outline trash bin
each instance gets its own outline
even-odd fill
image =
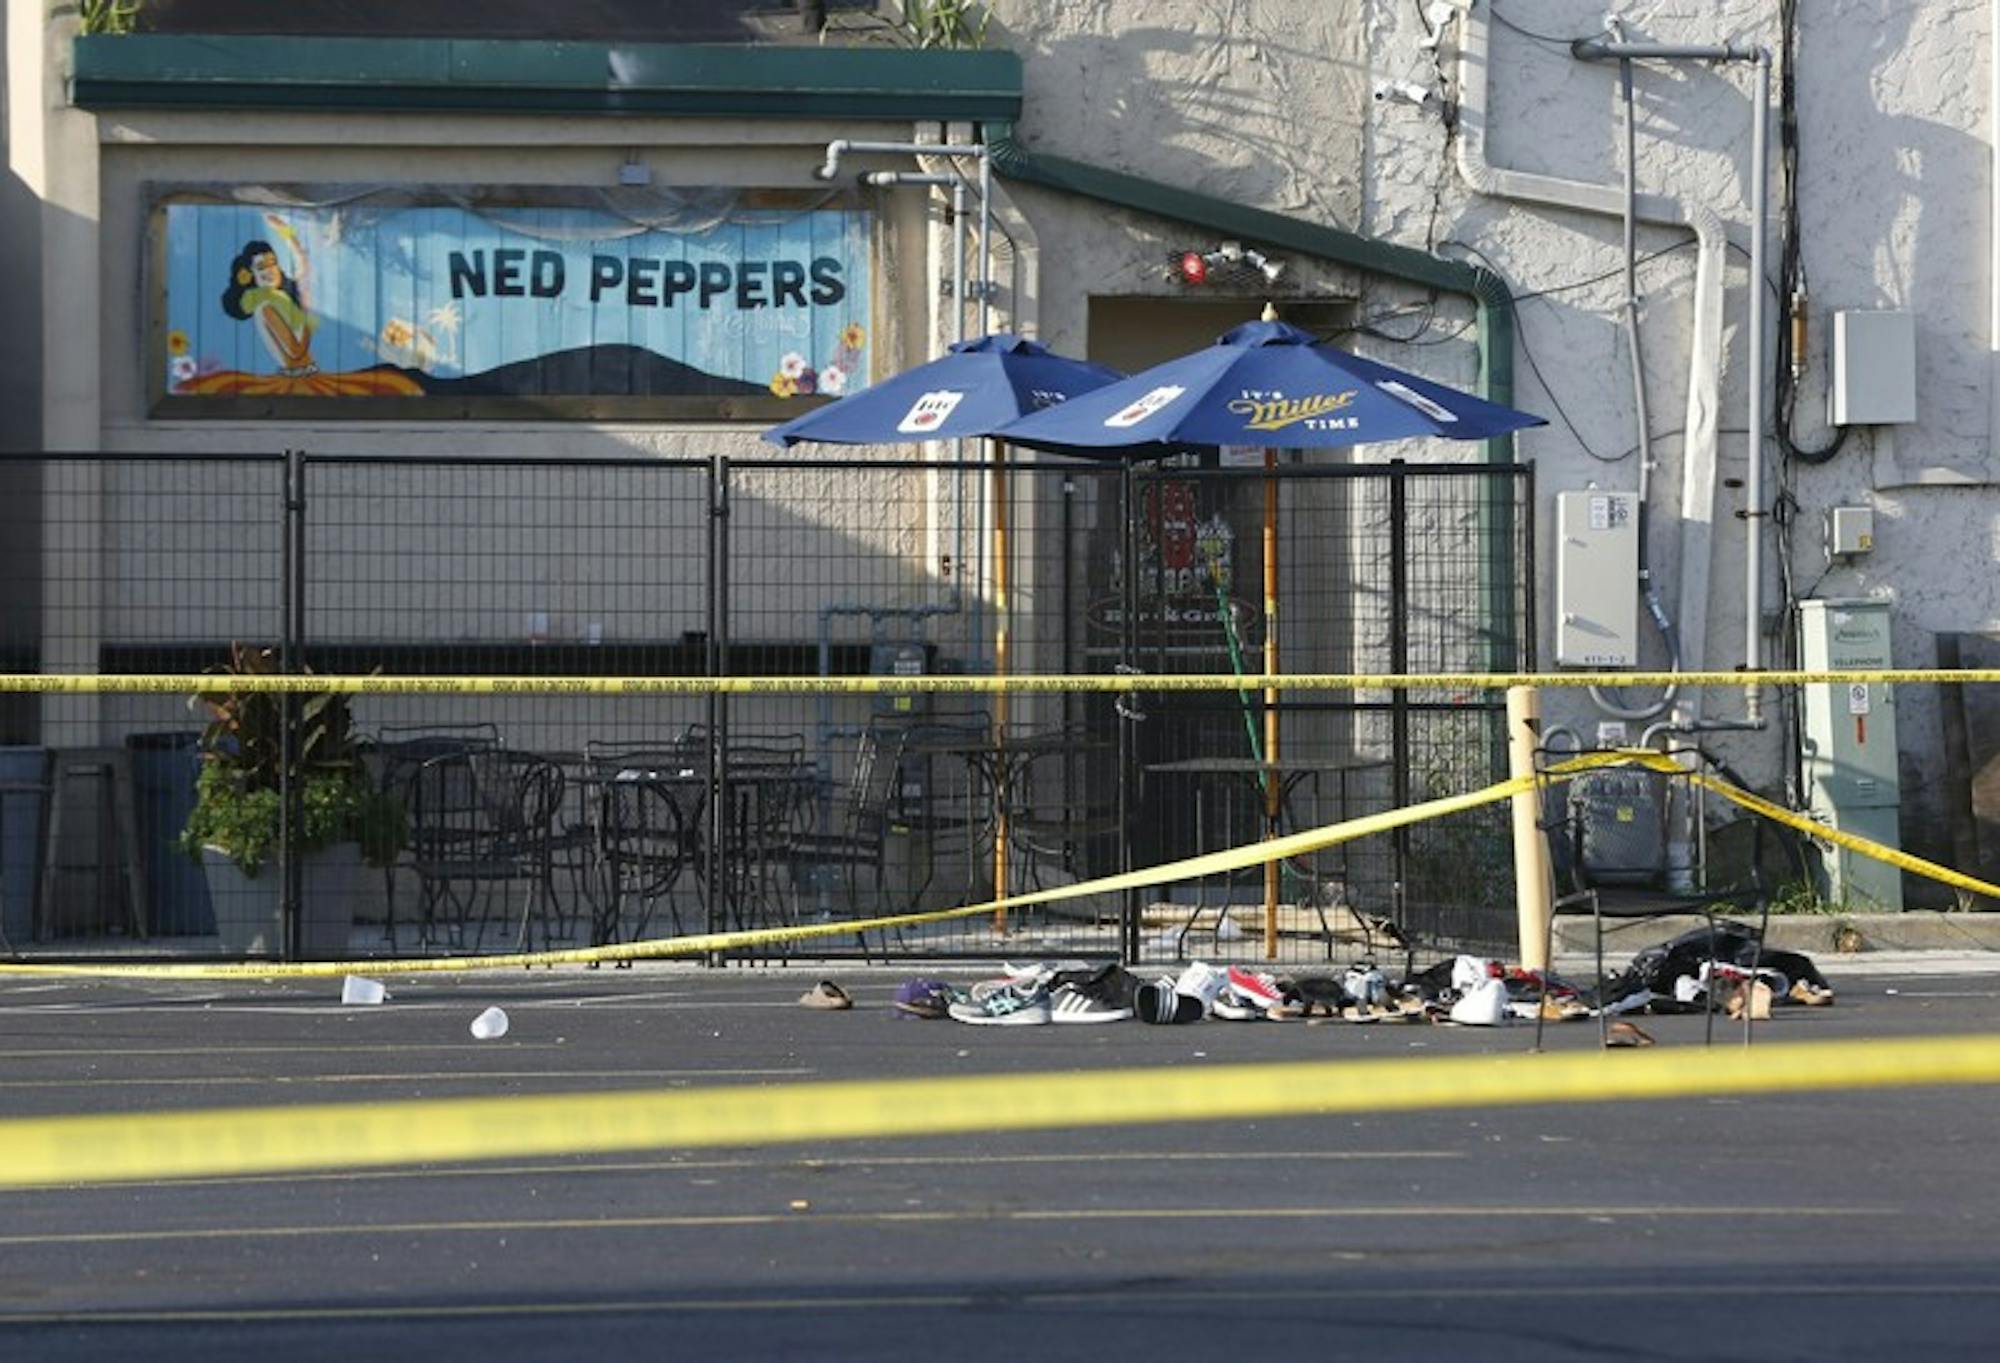
[[[132,734],[125,740],[131,752],[139,854],[150,893],[149,930],[153,936],[208,935],[217,931],[207,881],[201,865],[178,850],[177,841],[194,807],[200,762],[198,731]]]
[[[49,779],[49,751],[43,747],[0,747],[0,909],[4,909],[4,936],[17,947],[32,940],[35,896],[39,869],[46,787]]]

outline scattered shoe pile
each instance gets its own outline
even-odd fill
[[[1547,972],[1508,966],[1496,960],[1460,954],[1396,983],[1373,961],[1360,962],[1337,974],[1284,975],[1251,967],[1192,963],[1176,974],[1144,980],[1119,964],[1075,960],[1002,966],[1000,976],[963,989],[929,978],[912,979],[898,989],[892,1006],[898,1016],[988,1026],[1109,1023],[1135,1019],[1149,1025],[1183,1025],[1207,1019],[1227,1021],[1431,1022],[1490,1028],[1518,1019],[1566,1021],[1606,1014],[1701,1011],[1711,989],[1730,1016],[1768,1017],[1774,1004],[1824,1006],[1833,1002],[1833,990],[1803,954],[1757,950],[1735,925],[1726,925],[1711,960],[1706,929],[1640,953],[1626,972],[1606,982],[1601,1000]],[[1652,1045],[1640,1029],[1626,1024],[1614,1030],[1615,1045]],[[824,982],[800,1002],[812,1007],[843,1007],[844,1003],[814,996],[838,988]]]

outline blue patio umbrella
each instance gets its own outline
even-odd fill
[[[1273,448],[1330,448],[1422,437],[1477,440],[1544,423],[1544,418],[1496,404],[1319,342],[1308,332],[1276,320],[1240,324],[1207,348],[1148,369],[1052,409],[1032,412],[997,433],[1005,440],[1031,447],[1134,458],[1188,445],[1237,445]]]
[[[945,355],[804,414],[762,434],[765,441],[787,447],[804,441],[841,444],[890,444],[994,436],[997,430],[1030,412],[1045,409],[1118,380],[1119,371],[1056,354],[1035,341],[1003,332],[953,344]],[[995,615],[995,673],[1004,676],[1008,670],[1009,600],[1005,454],[995,460],[993,544]],[[1007,817],[1002,806],[994,844],[995,896],[1004,900],[1007,871]],[[996,741],[1004,742],[1007,719],[1007,694],[996,695],[994,717]],[[996,915],[996,924],[1004,928],[1004,910]]]
[[[1153,457],[1190,445],[1264,447],[1266,470],[1274,467],[1274,449],[1334,448],[1414,438],[1477,440],[1544,423],[1545,419],[1464,393],[1317,341],[1310,333],[1278,321],[1268,308],[1263,320],[1237,326],[1208,348],[1161,364],[1049,410],[1032,413],[1000,432],[1001,438],[1031,447],[1125,459]],[[1267,478],[1264,511],[1265,672],[1278,672],[1276,620],[1276,489]],[[1267,690],[1263,745],[1251,725],[1251,749],[1263,777],[1269,832],[1276,832],[1280,785],[1267,765],[1277,762],[1276,693]],[[1277,867],[1266,864],[1265,935],[1267,955],[1275,956],[1277,927]]]
[[[1117,370],[1055,354],[1035,341],[1003,332],[953,344],[945,355],[860,390],[765,432],[762,439],[785,447],[807,441],[840,444],[888,444],[989,436],[1025,415],[1100,388],[1122,377]]]

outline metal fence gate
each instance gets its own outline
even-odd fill
[[[36,455],[0,460],[0,656],[12,672],[187,676],[216,668],[238,641],[273,648],[285,669],[446,679],[442,686],[352,697],[358,759],[381,784],[430,818],[453,780],[543,792],[469,886],[442,840],[476,830],[410,828],[395,859],[336,890],[265,876],[262,898],[227,893],[178,846],[193,800],[201,714],[184,695],[133,690],[0,698],[0,920],[7,949],[35,955],[356,955],[466,951],[816,922],[982,901],[1256,840],[1267,826],[1304,827],[1481,786],[1504,773],[1503,707],[1497,694],[1365,688],[1325,693],[1147,689],[1148,675],[1260,673],[1273,632],[1281,671],[1354,674],[1533,670],[1531,472],[1520,465],[1133,466],[1051,460],[413,459],[291,454],[287,456]],[[1504,810],[1367,839],[1281,868],[1284,956],[1322,960],[1356,921],[1390,918],[1425,946],[1503,949],[1513,930]],[[986,955],[1042,944],[1149,958],[1250,955],[1263,881],[1257,871],[895,933],[832,935],[755,954]],[[1129,690],[1081,694],[1023,685],[1006,693],[565,695],[452,693],[447,679],[474,677],[834,678],[920,673],[988,678],[1003,666],[1013,676],[1129,673]],[[308,930],[316,901],[339,899],[332,935]],[[627,799],[637,786],[666,793],[650,811]]]

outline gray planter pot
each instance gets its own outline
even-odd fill
[[[212,846],[203,848],[202,861],[222,949],[226,954],[246,956],[277,956],[283,951],[281,899],[282,881],[276,865],[266,865],[256,877],[246,876],[233,860]],[[294,954],[307,958],[338,958],[347,954],[364,867],[359,845],[345,844],[306,854],[303,865],[300,937]]]

